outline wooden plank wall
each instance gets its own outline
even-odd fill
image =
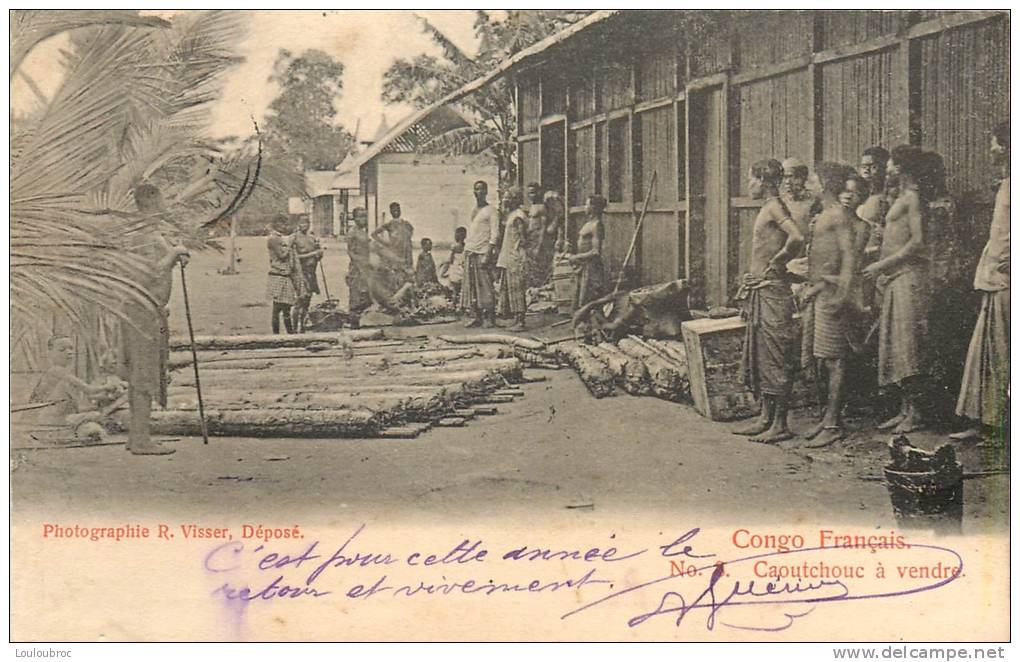
[[[946,160],[949,189],[960,192],[988,186],[993,169],[988,148],[990,134],[996,125],[1009,117],[1009,26],[1006,20],[997,20],[919,39],[919,126],[920,142],[923,147],[938,151]]]
[[[520,123],[518,128],[522,134],[530,134],[537,131],[542,113],[541,108],[540,81],[539,77],[524,77],[518,85],[518,98]]]
[[[854,163],[863,149],[873,145],[892,146],[907,142],[907,124],[901,119],[908,106],[904,88],[895,83],[905,75],[904,61],[899,51],[899,47],[882,52],[827,64],[821,66],[821,104],[822,136],[821,159],[844,161]]]
[[[519,167],[518,167],[519,179],[522,187],[531,182],[536,182],[540,180],[540,156],[539,141],[537,139],[519,143]]]
[[[641,134],[639,159],[641,164],[641,177],[637,186],[635,202],[640,206],[651,182],[652,174],[656,173],[655,182],[651,189],[649,212],[644,221],[641,242],[641,260],[640,270],[642,282],[655,282],[673,278],[678,263],[680,244],[679,225],[676,213],[677,191],[675,156],[675,139],[676,123],[673,104],[641,113],[635,118]]]
[[[1009,17],[1003,13],[947,11],[841,11],[632,12],[549,55],[517,81],[521,117],[521,173],[525,182],[537,174],[538,147],[527,142],[541,119],[556,113],[533,101],[537,79],[566,88],[565,110],[570,128],[568,176],[572,217],[576,217],[590,191],[608,196],[609,172],[622,166],[610,160],[608,123],[625,117],[632,150],[619,156],[628,175],[623,198],[612,203],[607,216],[607,257],[612,269],[622,262],[651,172],[659,172],[639,250],[639,274],[644,284],[687,276],[707,295],[705,304],[725,304],[749,258],[751,224],[760,204],[746,197],[747,168],[759,158],[797,156],[809,163],[836,159],[855,165],[862,149],[877,143],[889,148],[908,141],[939,151],[946,158],[951,192],[958,197],[988,184],[991,174],[986,144],[989,130],[1009,113]],[[705,99],[719,90],[725,95],[721,146],[706,143],[707,125],[696,117],[684,118],[686,107],[703,112]],[[560,113],[560,97],[545,91],[547,102]],[[567,69],[584,71],[564,85],[562,77]],[[721,173],[722,183],[702,181],[706,174]],[[704,195],[725,197],[709,204]]]

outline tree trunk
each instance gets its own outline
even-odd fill
[[[441,335],[439,338],[447,343],[458,344],[501,344],[508,345],[534,351],[540,351],[546,349],[546,344],[540,341],[528,338],[522,338],[515,336],[503,334],[472,334],[474,335],[454,336]]]
[[[640,340],[632,336],[619,340],[618,347],[625,353],[643,362],[647,370],[651,381],[653,393],[658,397],[676,402],[684,402],[690,400],[690,389],[686,367],[666,358]]]
[[[383,329],[358,329],[339,332],[331,332],[296,334],[264,334],[221,336],[207,335],[194,337],[197,350],[220,350],[301,347],[317,343],[340,344],[349,342],[384,339]],[[187,336],[179,336],[170,338],[170,351],[191,351],[191,342]]]
[[[331,349],[313,353],[302,349],[288,348],[257,350],[239,350],[205,351],[197,353],[201,370],[217,370],[239,368],[236,364],[254,361],[265,367],[272,365],[290,366],[292,362],[315,360],[354,363],[360,361],[364,363],[366,355],[357,343],[353,349],[347,348]],[[424,365],[479,357],[490,358],[500,358],[507,350],[494,347],[470,347],[468,348],[419,350],[415,352],[370,352],[367,356],[385,356],[391,363]],[[171,352],[169,362],[170,369],[191,367],[192,357],[189,352]]]
[[[616,381],[628,394],[643,396],[651,395],[652,391],[648,373],[643,362],[628,355],[610,343],[602,343],[597,346],[589,346],[588,349],[594,357],[606,364],[616,377]]]
[[[677,340],[668,340],[644,339],[647,344],[678,364],[687,367],[687,360],[686,347],[683,341]]]
[[[216,391],[261,390],[261,384],[271,389],[310,390],[314,388],[325,391],[334,388],[361,386],[368,387],[375,386],[388,387],[411,384],[428,385],[448,385],[460,382],[470,383],[497,382],[504,385],[503,378],[512,383],[519,381],[521,377],[520,363],[513,359],[500,359],[501,365],[492,365],[470,369],[460,367],[422,368],[402,372],[394,371],[376,375],[354,374],[338,374],[335,370],[325,369],[321,371],[306,370],[281,372],[277,371],[254,375],[249,371],[209,371],[202,375],[203,393],[212,393]],[[172,387],[195,387],[194,374],[183,372],[172,381]]]
[[[259,437],[359,438],[373,437],[383,427],[385,418],[378,413],[366,410],[249,409],[229,410],[206,409],[205,414],[208,434],[216,436]],[[152,433],[162,435],[201,436],[201,427],[198,412],[189,410],[165,410],[151,412]]]
[[[615,390],[615,379],[613,374],[607,366],[592,354],[585,345],[573,345],[562,349],[568,361],[572,365],[587,388],[597,399],[613,395]]]

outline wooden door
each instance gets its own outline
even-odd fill
[[[724,305],[727,299],[728,220],[728,195],[726,149],[726,98],[722,85],[688,92],[688,122],[687,120],[689,154],[688,197],[690,212],[687,239],[687,275],[695,290],[694,301],[701,305]]]
[[[544,191],[556,190],[562,195],[566,195],[566,123],[564,119],[553,123],[543,124],[540,131],[540,183]],[[525,185],[531,183],[526,180]]]

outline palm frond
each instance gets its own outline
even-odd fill
[[[162,28],[169,26],[168,22],[157,17],[139,15],[138,11],[126,10],[11,10],[10,15],[10,56],[9,75],[11,79],[25,58],[34,47],[43,41],[64,32],[97,25],[123,25]]]
[[[425,18],[417,14],[414,14],[424,33],[436,44],[442,49],[444,57],[459,67],[474,65],[474,60],[461,49],[438,28]]]

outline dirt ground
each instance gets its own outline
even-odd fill
[[[881,479],[887,436],[875,433],[871,417],[851,417],[852,438],[828,449],[807,450],[798,439],[775,446],[756,445],[730,433],[734,425],[707,421],[688,406],[624,395],[595,401],[572,371],[528,371],[548,380],[524,385],[525,397],[500,407],[499,415],[476,419],[464,428],[436,428],[413,440],[330,440],[213,438],[207,447],[198,439],[178,439],[176,455],[160,458],[131,456],[122,445],[12,453],[12,502],[15,513],[113,514],[126,508],[148,513],[232,513],[242,506],[250,516],[325,517],[356,513],[362,516],[400,516],[423,522],[521,513],[540,518],[545,513],[635,512],[751,518],[756,522],[844,522],[873,527],[895,526],[888,493]],[[269,327],[269,308],[264,302],[266,259],[264,238],[243,238],[239,275],[219,275],[224,256],[210,253],[196,255],[187,270],[195,333],[266,333]],[[957,446],[966,472],[985,472],[965,482],[964,532],[976,533],[1008,527],[1009,475],[996,470],[1009,462],[989,446]],[[342,243],[328,240],[324,264],[330,294],[346,302],[346,260]],[[392,329],[392,333],[406,335],[459,332],[458,324]],[[175,287],[171,323],[174,334],[186,333],[179,286]],[[564,336],[566,327],[548,328],[549,318],[528,319],[540,337]],[[934,432],[910,437],[916,445],[932,449],[946,438]],[[808,428],[813,411],[801,410],[792,417],[795,431]]]

